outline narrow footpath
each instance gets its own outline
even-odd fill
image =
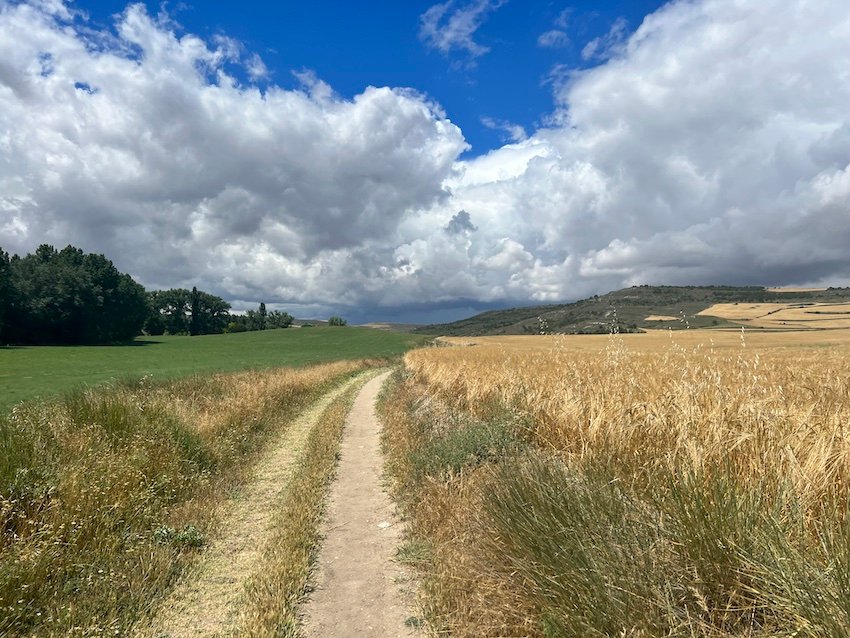
[[[238,604],[247,577],[255,572],[279,502],[288,484],[309,434],[326,408],[347,389],[362,380],[362,375],[342,384],[326,394],[291,424],[281,438],[258,464],[255,475],[238,500],[234,501],[220,537],[213,540],[200,564],[164,603],[149,627],[138,628],[134,635],[155,638],[174,638],[209,637],[224,634],[234,629],[238,614]]]
[[[325,538],[319,558],[314,591],[304,607],[304,632],[307,638],[348,638],[355,637],[406,638],[420,635],[410,620],[414,613],[406,604],[410,600],[405,571],[392,560],[401,541],[401,528],[389,497],[382,486],[382,455],[380,447],[380,426],[374,410],[377,396],[389,373],[371,379],[360,392],[349,415],[335,483],[332,487],[323,532]]]

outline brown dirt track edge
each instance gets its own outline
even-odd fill
[[[420,633],[408,622],[411,617],[409,605],[410,591],[401,591],[408,579],[406,571],[392,560],[401,541],[402,530],[393,505],[382,485],[383,460],[380,448],[380,425],[374,410],[377,396],[389,373],[385,373],[369,381],[358,396],[350,413],[342,445],[336,481],[331,490],[326,519],[323,529],[325,540],[320,554],[314,592],[304,608],[304,630],[307,638],[339,638],[356,636],[389,638],[416,637]]]
[[[299,416],[257,464],[254,477],[237,499],[230,502],[231,511],[221,523],[219,535],[212,539],[202,558],[144,625],[136,628],[132,635],[147,638],[182,638],[224,636],[238,629],[240,602],[248,578],[262,569],[261,560],[279,502],[285,494],[307,439],[326,408],[352,386],[364,383],[347,418],[336,479],[331,488],[313,594],[303,607],[303,630],[308,638],[347,636],[409,637],[419,635],[404,622],[410,617],[399,582],[406,581],[405,571],[392,560],[402,535],[391,501],[381,485],[383,462],[379,441],[380,428],[375,412],[376,397],[389,372],[376,376],[370,370],[334,388]]]

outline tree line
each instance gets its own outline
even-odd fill
[[[88,254],[70,245],[59,251],[44,243],[34,253],[24,256],[10,255],[0,248],[0,344],[105,344],[129,341],[143,332],[150,335],[175,334],[195,335],[290,327],[294,318],[290,314],[279,311],[267,312],[264,302],[244,315],[230,314],[231,305],[223,299],[195,288],[147,291],[127,274],[120,273],[111,261],[102,255]]]

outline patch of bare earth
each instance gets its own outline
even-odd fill
[[[233,629],[238,618],[238,603],[243,591],[245,579],[259,568],[258,563],[281,497],[284,493],[310,432],[326,408],[348,388],[363,378],[357,377],[333,389],[291,423],[281,438],[257,464],[255,476],[242,493],[239,499],[230,503],[232,510],[223,522],[219,536],[213,539],[198,566],[163,604],[149,626],[137,630],[133,635],[172,638],[207,637],[225,633]]]
[[[413,615],[409,606],[410,592],[405,592],[406,572],[392,560],[401,540],[401,527],[391,500],[382,486],[381,478],[383,465],[379,437],[380,427],[375,411],[375,402],[386,375],[382,375],[368,382],[358,396],[350,413],[342,445],[336,481],[332,487],[323,531],[325,539],[319,558],[314,591],[304,608],[304,633],[309,638],[332,638],[358,636],[389,638],[417,636],[419,632],[405,622]]]

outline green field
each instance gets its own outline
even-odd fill
[[[50,346],[0,348],[0,412],[4,412],[12,405],[20,401],[59,393],[83,386],[97,385],[118,378],[152,376],[158,379],[171,378],[200,373],[301,365],[336,360],[369,357],[392,357],[424,342],[423,337],[375,329],[350,327],[342,328],[315,327],[307,329],[272,330],[219,335],[142,337],[127,345],[115,346]]]

